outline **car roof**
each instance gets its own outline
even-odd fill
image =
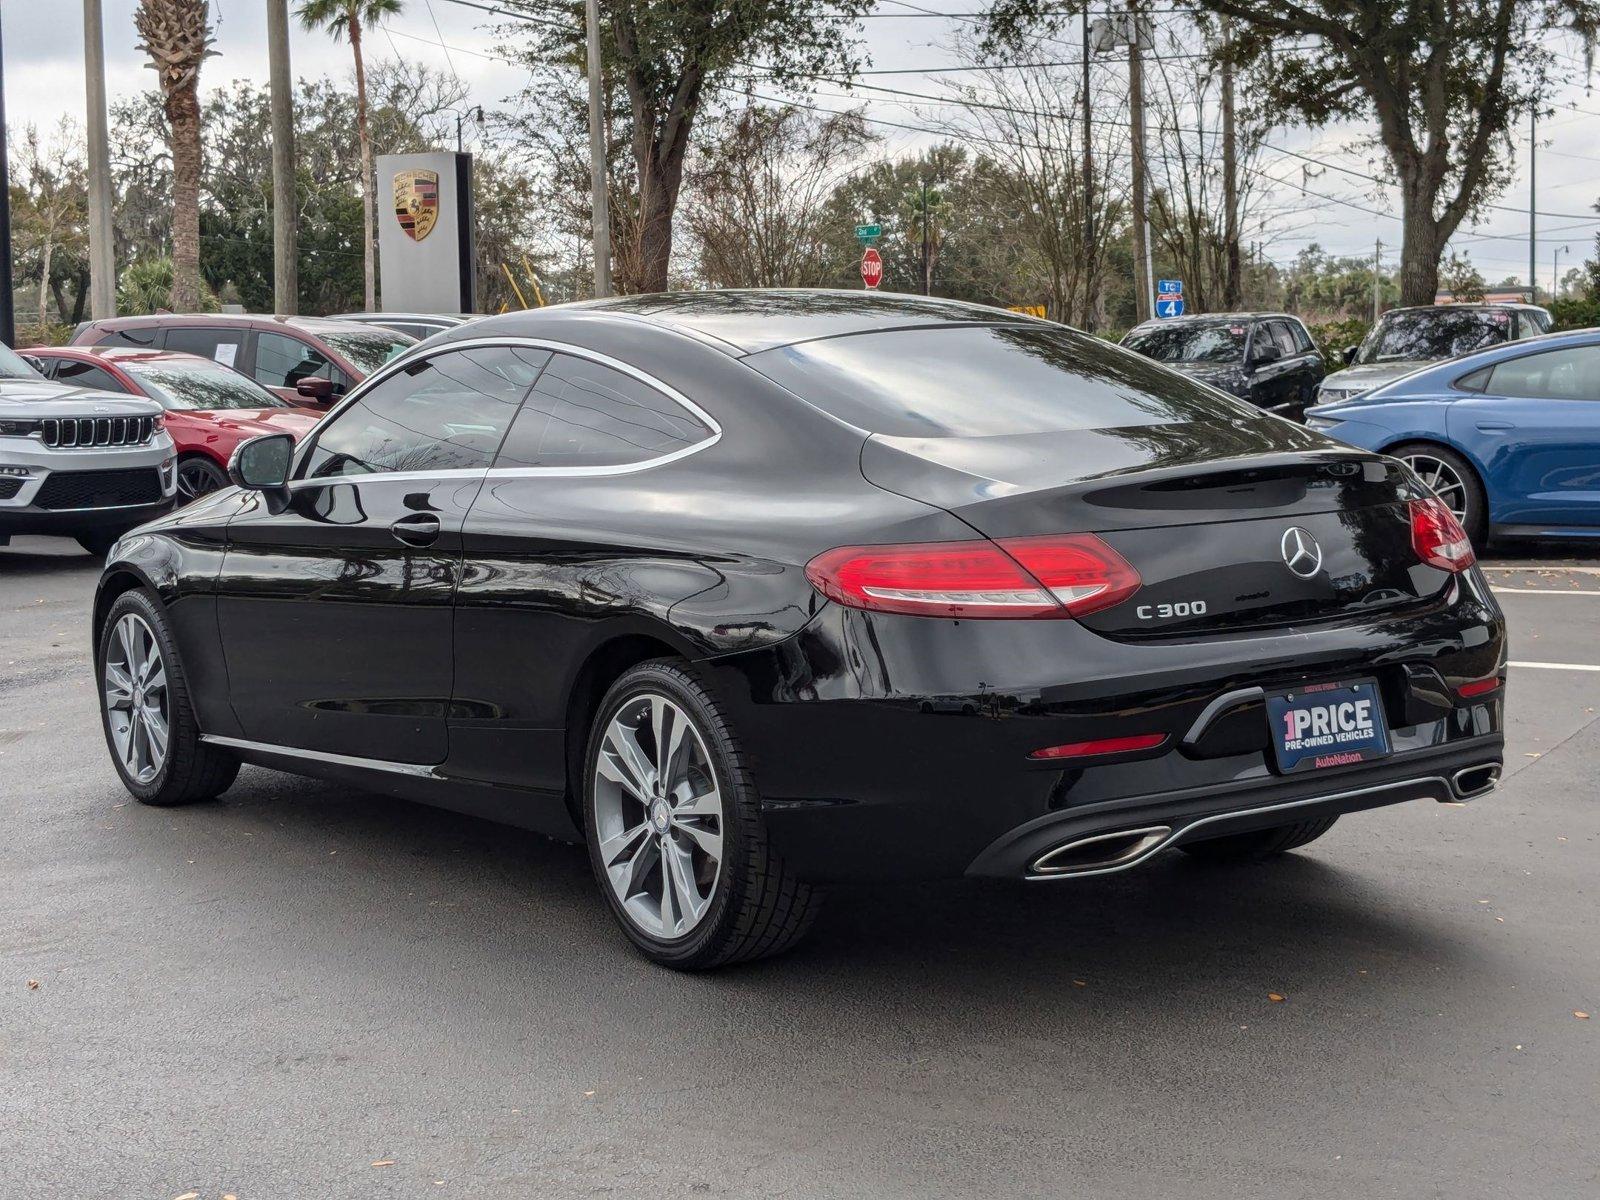
[[[1141,323],[1137,328],[1204,323],[1222,323],[1268,319],[1302,321],[1297,315],[1276,311],[1256,311],[1252,312],[1202,313],[1185,314],[1177,317],[1152,319]]]
[[[372,331],[366,323],[323,317],[228,313],[161,313],[145,315],[111,318],[90,322],[94,326],[113,330],[118,329],[160,326],[176,324],[206,326],[233,326],[269,328],[275,325],[292,327],[312,335],[338,332],[367,333]]]
[[[178,362],[197,363],[220,370],[232,369],[207,357],[187,352],[130,346],[104,345],[43,347],[32,353],[84,359],[100,359],[122,367],[164,362]]]
[[[1545,307],[1522,302],[1506,301],[1508,302],[1481,302],[1400,306],[1385,311],[1382,316],[1386,317],[1393,313],[1464,310],[1475,311],[1498,310],[1517,310],[1537,312],[1549,315]]]
[[[618,297],[553,306],[477,319],[469,326],[472,336],[535,336],[568,317],[592,317],[643,324],[674,330],[735,355],[751,354],[808,340],[897,329],[959,324],[984,325],[1055,325],[1004,309],[921,296],[851,290],[795,289],[724,289]]]
[[[473,319],[477,314],[434,312],[351,312],[331,315],[323,320],[347,321],[362,324],[372,324],[395,320],[404,321],[439,320],[455,323],[463,323]]]

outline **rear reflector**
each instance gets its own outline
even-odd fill
[[[1501,680],[1497,677],[1490,677],[1462,685],[1456,690],[1461,698],[1471,698],[1487,694],[1496,690],[1501,686]]]
[[[1028,758],[1035,760],[1050,760],[1108,755],[1150,749],[1160,745],[1166,740],[1166,734],[1154,733],[1101,739],[1047,747],[1032,752]]]
[[[1428,565],[1450,572],[1463,572],[1475,562],[1475,554],[1465,531],[1446,505],[1436,497],[1409,501],[1409,507],[1413,548],[1421,561]]]
[[[1141,581],[1136,571],[1112,548],[1093,534],[1072,534],[1005,539],[833,548],[815,557],[806,567],[807,578],[820,593],[839,604],[866,610],[928,616],[979,619],[1057,618],[1079,616],[1118,604],[1139,589]]]

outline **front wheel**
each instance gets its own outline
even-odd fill
[[[782,952],[802,938],[817,911],[821,895],[791,875],[768,845],[757,794],[735,735],[713,698],[685,668],[671,661],[651,661],[629,670],[608,690],[591,727],[584,779],[584,821],[593,872],[614,916],[635,946],[654,962],[680,970],[701,970]]]
[[[197,454],[180,460],[177,471],[177,503],[181,506],[223,487],[229,482],[224,471],[209,459]]]
[[[1483,487],[1475,470],[1465,458],[1451,449],[1429,443],[1409,443],[1387,452],[1405,462],[1451,511],[1466,532],[1473,546],[1481,550],[1485,546],[1488,529],[1487,503]]]
[[[239,761],[223,751],[203,743],[174,641],[161,608],[151,596],[137,589],[123,593],[112,605],[100,633],[97,658],[104,732],[114,765],[126,789],[142,803],[165,806],[214,797],[231,785],[239,769]]]

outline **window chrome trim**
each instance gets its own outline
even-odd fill
[[[388,363],[354,387],[319,420],[318,429],[298,446],[288,486],[387,479],[406,480],[475,476],[493,479],[582,477],[630,474],[675,462],[717,444],[723,433],[720,423],[685,394],[638,367],[585,347],[552,339],[501,335],[467,338],[435,346],[418,345]],[[297,475],[315,447],[320,433],[369,390],[415,364],[460,350],[519,347],[566,354],[616,370],[658,391],[700,420],[712,432],[706,439],[672,452],[632,463],[584,467],[502,467],[448,468],[437,471],[367,472],[362,474],[303,478]]]

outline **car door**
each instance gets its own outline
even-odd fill
[[[1450,403],[1446,418],[1447,432],[1484,467],[1491,519],[1496,524],[1578,527],[1600,526],[1600,366],[1600,343],[1547,350],[1501,361],[1490,370],[1479,391]]]
[[[437,764],[446,754],[446,713],[453,685],[452,604],[460,572],[462,521],[538,367],[513,350],[448,349],[377,377],[373,385],[323,422],[299,452],[286,496],[254,495],[232,520],[218,582],[218,617],[235,714],[247,740],[400,763]]]
[[[1278,411],[1296,397],[1296,354],[1293,341],[1280,321],[1263,321],[1257,323],[1251,339],[1250,353],[1252,361],[1251,400],[1260,407],[1270,411]],[[1281,357],[1273,361],[1260,362],[1260,347],[1275,347]]]

